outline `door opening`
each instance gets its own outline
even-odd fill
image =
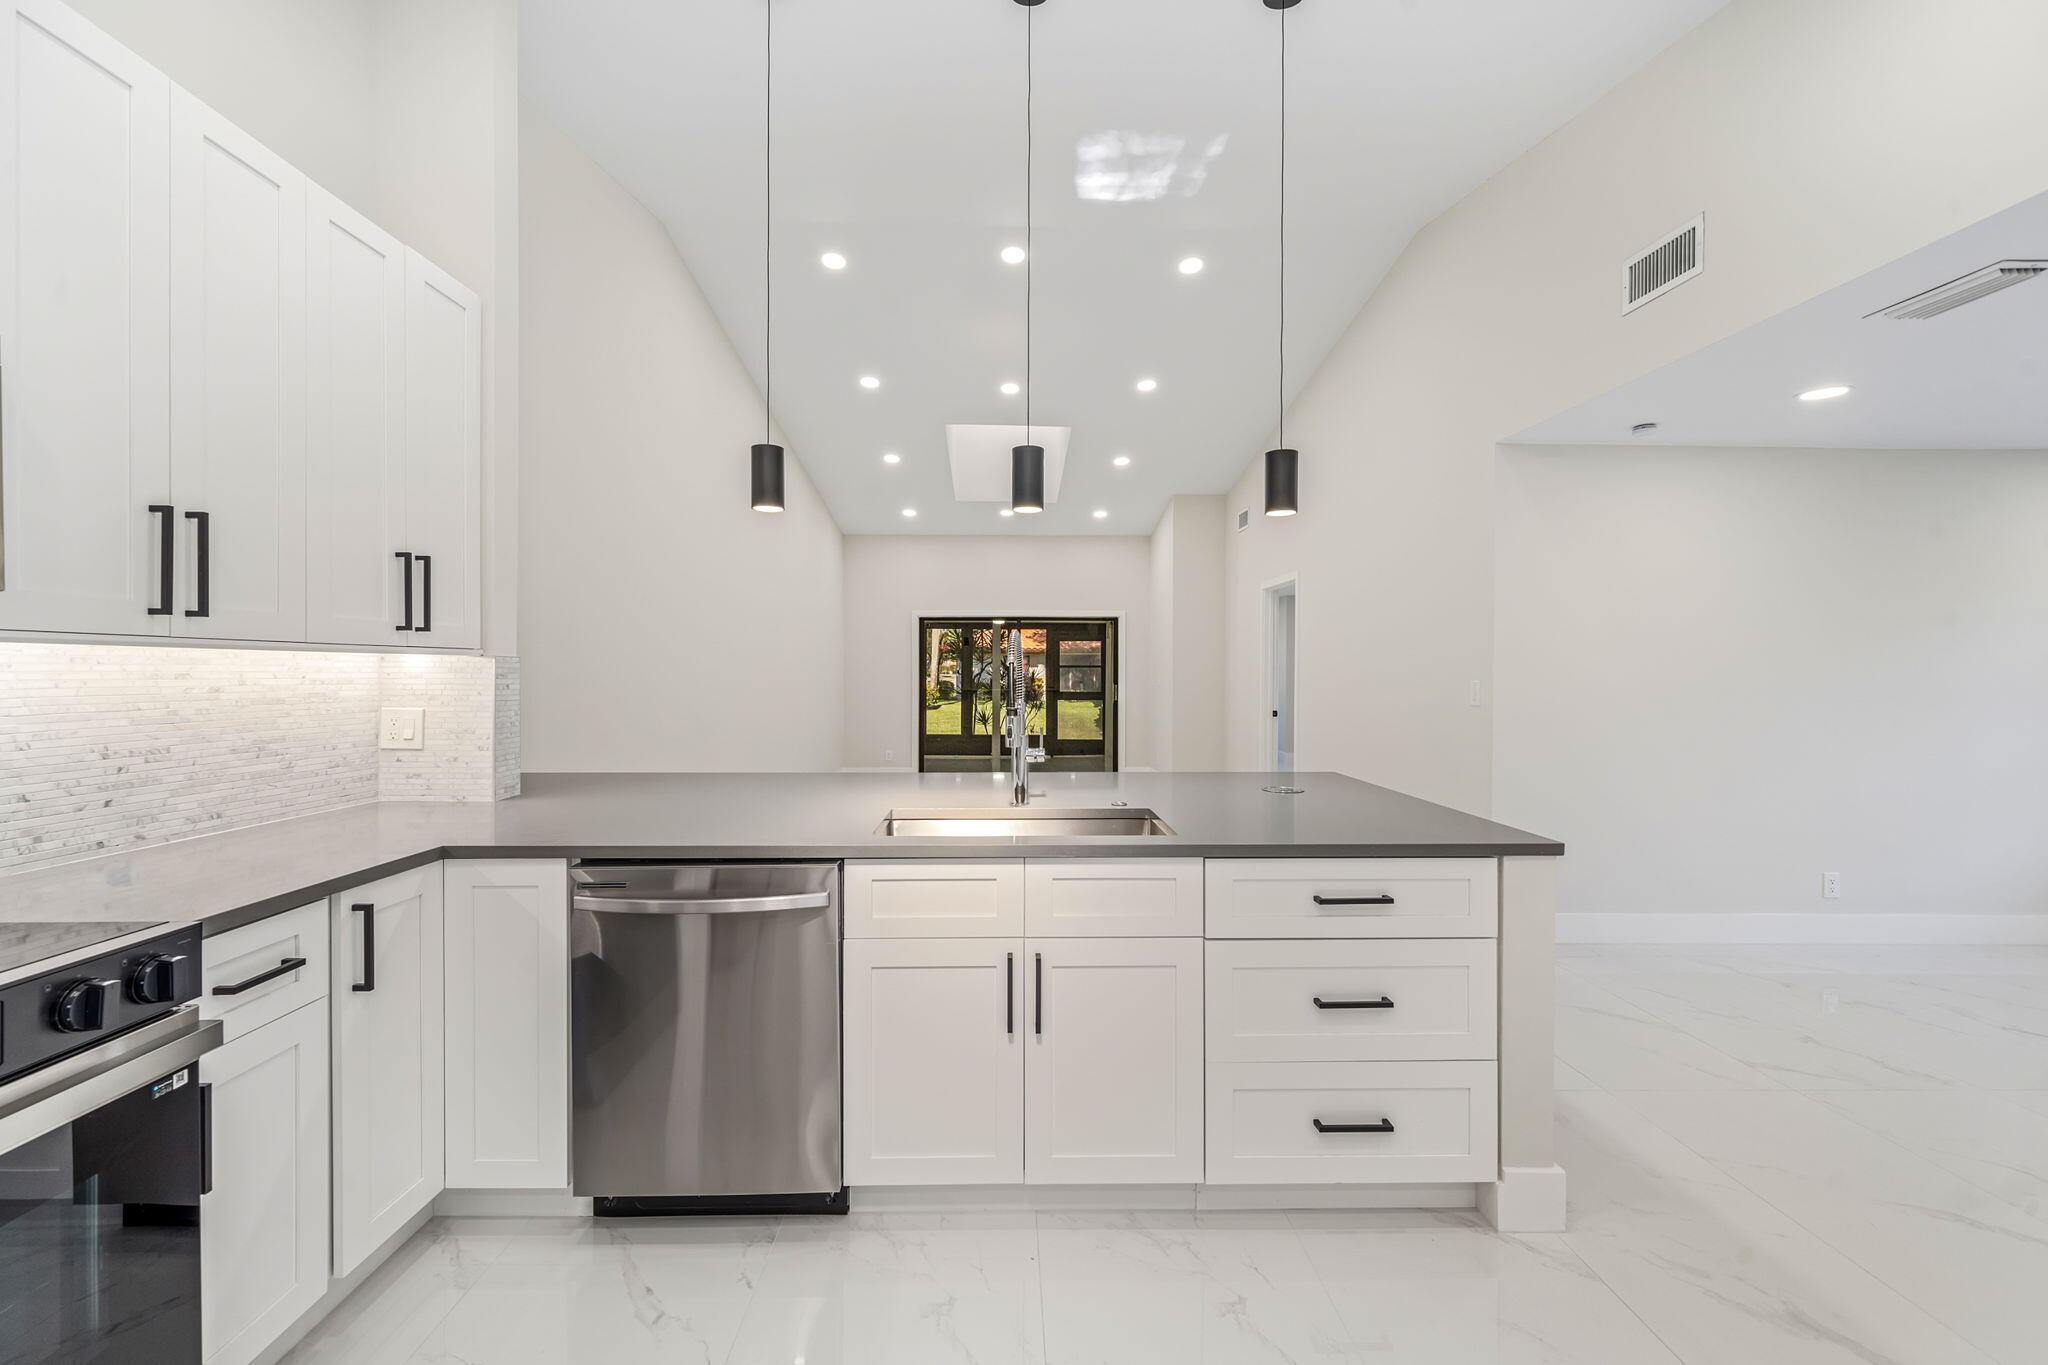
[[[919,620],[918,723],[920,771],[1002,771],[1010,764],[1000,661],[1010,632],[1023,633],[1027,681],[1027,731],[1047,750],[1046,771],[1115,771],[1119,722],[1116,621],[1103,619],[986,617]]]
[[[1265,586],[1266,687],[1265,762],[1271,772],[1294,772],[1296,764],[1297,578],[1290,576]]]

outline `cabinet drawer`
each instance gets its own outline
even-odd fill
[[[330,937],[327,903],[323,900],[203,939],[202,951],[204,963],[201,1017],[225,1020],[225,1037],[229,1040],[327,995]],[[297,958],[305,965],[279,971]]]
[[[1206,865],[1206,929],[1211,938],[1366,938],[1485,937],[1495,935],[1497,922],[1497,865],[1494,859],[1276,859],[1272,860],[1210,860]]]
[[[845,864],[846,938],[937,937],[1023,937],[1024,931],[1024,865],[1021,859],[946,863],[923,861],[856,861]]]
[[[1497,1074],[1492,1062],[1290,1063],[1212,1063],[1208,1069],[1207,1182],[1212,1184],[1488,1182],[1497,1178]],[[1390,1128],[1376,1131],[1342,1131],[1384,1124]]]
[[[1481,1060],[1497,1056],[1495,944],[1491,939],[1413,939],[1372,941],[1338,940],[1221,941],[1210,943],[1207,958],[1208,1058],[1214,1062]]]
[[[1121,861],[1090,859],[1048,859],[1026,861],[1026,933],[1039,937],[1202,937],[1203,872],[1200,859],[1144,859]]]

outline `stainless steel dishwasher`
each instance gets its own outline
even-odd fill
[[[838,864],[655,864],[592,860],[572,867],[573,1193],[594,1198],[598,1215],[710,1212],[842,1211],[840,1028],[840,870]]]

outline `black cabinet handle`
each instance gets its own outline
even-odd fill
[[[1320,1010],[1392,1009],[1395,1003],[1384,995],[1376,1000],[1343,1001],[1339,1000],[1327,1001],[1320,997],[1312,997],[1314,1006]]]
[[[210,615],[210,513],[203,511],[187,511],[184,516],[195,523],[196,545],[196,608],[185,610],[186,617],[206,617]]]
[[[1014,974],[1015,960],[1015,953],[1006,953],[1005,977],[1006,993],[1005,1013],[1006,1019],[1006,1034],[1014,1036],[1015,984]]]
[[[1311,897],[1314,904],[1322,906],[1373,905],[1390,905],[1395,903],[1393,896],[1384,894],[1354,897],[1327,896],[1316,894]]]
[[[1315,1132],[1329,1134],[1360,1133],[1391,1133],[1395,1131],[1392,1120],[1383,1119],[1376,1123],[1366,1124],[1336,1124],[1326,1123],[1319,1118],[1312,1120]]]
[[[431,620],[433,592],[431,573],[431,556],[422,554],[415,557],[421,571],[422,587],[422,606],[420,622],[415,628],[416,632],[424,633],[431,629]]]
[[[1042,954],[1034,953],[1034,982],[1033,991],[1034,1035],[1042,1035],[1043,1029],[1043,961]]]
[[[375,908],[373,904],[359,904],[350,905],[351,912],[363,914],[363,978],[351,986],[353,992],[372,992],[376,989],[375,970]]]
[[[401,563],[403,590],[403,622],[395,628],[400,631],[414,631],[414,608],[412,574],[413,555],[407,552],[396,552],[395,556]]]
[[[201,1141],[201,1195],[211,1195],[214,1187],[214,1131],[213,1088],[211,1084],[202,1082],[199,1086]]]
[[[295,971],[307,965],[307,959],[300,957],[290,957],[282,960],[277,966],[234,984],[213,987],[211,994],[218,996],[232,996],[242,993],[268,981]]]
[[[147,511],[161,517],[159,556],[159,604],[146,609],[148,615],[173,615],[175,509],[169,505],[150,505]]]

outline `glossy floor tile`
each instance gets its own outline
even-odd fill
[[[449,1219],[431,1223],[286,1359],[299,1365],[581,1365],[585,1362],[715,1362],[721,1365],[1254,1365],[2039,1365],[2048,1355],[2048,949],[1601,945],[1560,950],[1557,1067],[1560,1158],[1571,1175],[1571,1229],[1560,1235],[1500,1237],[1469,1210],[1258,1213],[984,1213],[722,1220]]]

